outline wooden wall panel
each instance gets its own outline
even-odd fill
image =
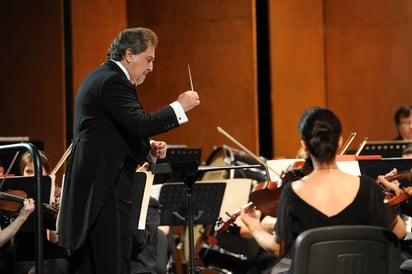
[[[326,20],[327,32],[326,38],[328,106],[340,115],[344,128],[344,132],[347,136],[352,131],[357,132],[358,136],[353,145],[355,150],[366,136],[370,140],[389,140],[397,136],[393,118],[394,113],[400,105],[412,103],[412,83],[410,79],[412,72],[412,25],[411,21],[412,1],[369,0],[367,1],[326,1],[325,9],[327,16]]]
[[[3,1],[0,13],[0,31],[2,35],[2,41],[0,48],[2,55],[2,65],[0,69],[0,84],[1,98],[0,102],[1,118],[0,136],[29,136],[31,140],[43,141],[45,151],[50,156],[51,164],[55,165],[65,150],[65,106],[64,101],[65,91],[64,87],[63,36],[63,8],[62,1],[52,0],[31,1],[27,0],[19,0],[17,1]]]
[[[112,41],[117,34],[126,27],[127,23],[126,14],[126,0],[116,0],[115,2],[111,0],[72,0],[72,32],[73,76],[73,102],[76,95],[78,87],[83,79],[89,72],[102,63],[106,61],[106,53]]]
[[[352,130],[359,133],[354,145],[358,145],[365,136],[371,139],[390,139],[396,134],[392,115],[399,105],[412,102],[411,83],[409,77],[412,73],[412,2],[408,0],[344,1],[320,0],[269,0],[271,84],[274,141],[274,157],[294,157],[298,146],[297,120],[304,109],[313,105],[324,105],[335,111],[342,119],[345,138]],[[156,53],[155,70],[138,90],[148,112],[175,99],[180,92],[190,88],[186,64],[191,66],[195,89],[199,91],[202,103],[200,107],[189,113],[190,123],[159,137],[172,144],[183,144],[203,147],[203,159],[210,154],[214,146],[229,145],[238,147],[216,131],[216,126],[221,126],[252,151],[259,155],[256,78],[256,42],[254,1],[178,0],[167,5],[168,1],[115,0],[72,0],[73,97],[84,75],[105,60],[107,48],[116,34],[126,26],[141,25],[151,27],[159,34],[160,43]],[[19,0],[3,2],[0,18],[1,23],[3,61],[0,76],[2,126],[0,136],[29,136],[34,140],[43,140],[54,165],[66,148],[66,124],[64,64],[63,1],[48,0],[36,1]]]
[[[303,110],[312,105],[325,105],[325,93],[324,43],[323,28],[323,4],[321,0],[290,0],[286,1],[269,1],[269,19],[271,76],[272,116],[274,158],[295,157],[300,144],[297,128],[298,120]]]
[[[201,105],[189,113],[189,123],[167,133],[154,138],[166,140],[170,144],[183,144],[193,147],[201,147],[204,160],[212,151],[214,146],[228,145],[237,148],[239,147],[217,131],[217,126],[224,128],[236,139],[255,153],[258,153],[257,83],[256,78],[256,60],[254,4],[251,0],[235,0],[225,1],[211,0],[205,1],[195,0],[175,0],[172,5],[164,5],[165,1],[156,0],[152,1],[128,0],[128,26],[145,26],[151,28],[158,34],[160,42],[156,52],[156,58],[153,71],[138,89],[139,95],[148,113],[176,99],[179,93],[190,89],[187,65],[190,64],[194,87],[200,94]]]
[[[412,71],[412,26],[411,21],[412,5],[410,1],[371,0],[365,1],[348,0],[342,1],[325,0],[313,1],[300,0],[292,1],[274,0],[270,2],[270,26],[272,91],[274,146],[274,156],[294,157],[296,144],[299,139],[297,128],[297,122],[302,111],[308,107],[316,105],[325,106],[333,110],[341,119],[343,126],[343,137],[347,138],[351,132],[358,132],[357,137],[350,148],[356,150],[366,136],[370,140],[392,139],[396,134],[393,118],[393,114],[400,105],[412,103],[411,83],[409,79]]]

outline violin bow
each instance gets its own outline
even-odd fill
[[[355,132],[351,132],[350,136],[349,136],[344,145],[342,150],[339,155],[344,155],[344,154],[356,136],[358,134]]]
[[[269,169],[276,175],[280,177],[281,175],[275,170],[268,165],[267,164],[267,163],[258,157],[245,147],[238,141],[234,138],[227,132],[225,130],[218,126],[217,128],[218,132],[222,133],[224,135],[244,150],[258,162],[264,166]],[[270,179],[269,177],[268,179]]]
[[[360,144],[359,148],[355,154],[355,157],[359,156],[360,153],[366,144],[368,139],[368,138],[367,136],[361,144]]]
[[[73,144],[73,142],[72,142],[67,149],[61,158],[56,166],[52,171],[50,174],[50,176],[55,174],[60,167],[64,162],[70,154],[72,150]],[[59,225],[60,213],[62,211],[58,210],[56,217],[56,231],[57,233],[59,229]]]
[[[16,151],[16,152],[11,162],[3,176],[3,178],[1,182],[0,183],[0,189],[1,189],[5,181],[7,176],[10,172],[12,167],[14,164],[16,160],[18,155],[19,155],[19,151]]]
[[[70,154],[73,146],[73,143],[71,143],[65,152],[62,156],[58,163],[55,167],[50,173],[49,175],[54,177],[58,170]]]

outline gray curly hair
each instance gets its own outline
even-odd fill
[[[158,38],[155,32],[147,28],[141,27],[135,27],[126,29],[119,33],[116,37],[112,42],[110,48],[108,49],[107,56],[108,59],[112,59],[116,61],[120,61],[125,54],[127,49],[131,49],[134,54],[138,54],[145,51],[150,44],[156,47],[158,43]]]

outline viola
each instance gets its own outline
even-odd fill
[[[260,210],[264,215],[268,215],[273,217],[277,217],[277,211],[279,203],[280,194],[283,186],[289,182],[302,178],[304,175],[303,169],[305,162],[304,160],[300,161],[297,161],[291,164],[288,168],[281,172],[280,177],[278,181],[269,181],[261,182],[253,186],[251,193],[249,194],[249,198],[250,202],[243,206],[232,214],[228,214],[228,218],[223,221],[220,217],[215,225],[215,232],[223,232],[229,228],[236,220],[240,216],[241,208],[248,208],[253,206]]]

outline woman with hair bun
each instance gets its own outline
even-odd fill
[[[272,251],[275,255],[283,258],[280,263],[272,269],[270,273],[288,273],[288,269],[291,263],[291,250],[296,239],[300,233],[306,230],[322,226],[341,225],[367,225],[384,227],[392,230],[399,239],[403,239],[406,234],[405,224],[392,208],[383,203],[384,194],[372,178],[363,175],[359,176],[348,174],[340,170],[336,162],[335,156],[343,141],[341,134],[343,130],[339,119],[331,110],[321,107],[312,107],[303,113],[298,124],[301,140],[302,149],[308,154],[306,161],[310,161],[313,166],[313,171],[301,179],[286,184],[283,188],[279,203],[278,216],[273,235],[264,230],[259,222],[260,212],[254,209],[242,210],[241,215],[242,220],[247,226],[258,243],[262,248]]]

